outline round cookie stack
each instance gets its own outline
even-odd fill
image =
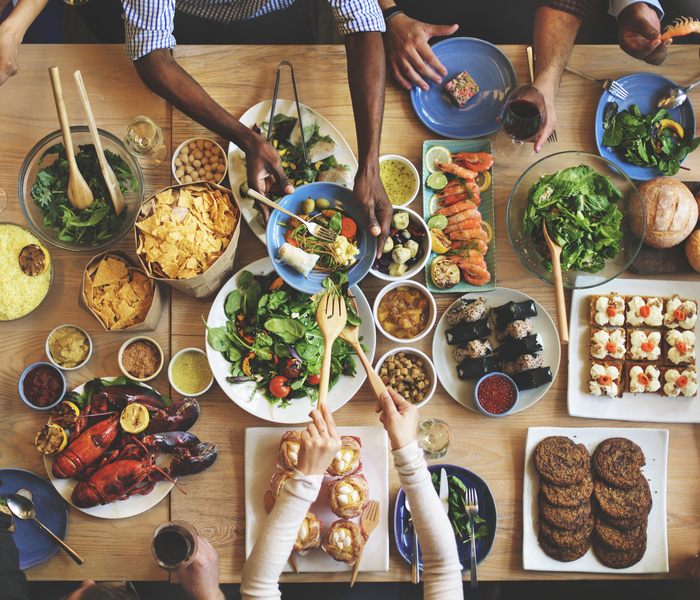
[[[620,569],[629,567],[640,561],[646,552],[647,540],[647,519],[652,506],[652,497],[648,482],[641,472],[641,468],[645,463],[645,457],[640,447],[629,439],[623,438],[609,438],[599,444],[593,455],[593,463],[596,475],[594,480],[595,532],[593,539],[593,548],[596,555],[603,564],[611,568]]]
[[[584,444],[576,444],[565,436],[550,436],[541,441],[534,450],[534,460],[536,468],[540,475],[540,487],[538,496],[539,514],[539,529],[538,540],[544,552],[551,557],[562,562],[574,561],[584,556],[590,547],[594,521],[591,506],[591,495],[593,490],[590,457]]]

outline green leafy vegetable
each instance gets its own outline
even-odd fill
[[[472,538],[472,533],[466,506],[466,493],[467,489],[463,482],[457,477],[453,475],[448,475],[448,514],[455,536],[463,542],[469,542]],[[488,526],[483,518],[478,515],[474,519],[476,530],[475,539],[486,537],[490,531]],[[440,486],[439,473],[433,472],[431,477],[434,488],[439,493]]]

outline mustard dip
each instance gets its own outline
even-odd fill
[[[415,177],[408,165],[403,162],[396,159],[388,159],[380,162],[380,176],[388,197],[392,205],[399,205],[407,203],[412,199],[416,185]]]
[[[199,352],[193,350],[185,352],[176,359],[172,367],[172,380],[175,386],[182,392],[186,394],[196,394],[202,392],[211,382],[213,375],[206,356]]]

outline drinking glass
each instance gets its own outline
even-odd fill
[[[417,437],[419,447],[423,450],[424,454],[427,459],[436,459],[441,458],[446,454],[452,443],[452,433],[450,427],[443,421],[436,419],[427,419],[419,422]]]
[[[496,146],[500,154],[508,158],[523,158],[534,155],[534,145],[525,144],[525,142],[534,142],[544,129],[546,118],[545,100],[540,91],[532,86],[523,86],[512,91],[506,99],[500,114],[501,129],[496,140]]]
[[[197,552],[197,533],[195,528],[190,524],[184,521],[174,520],[159,525],[154,531],[151,548],[151,553],[158,566],[169,571],[175,570],[192,563]]]
[[[139,115],[130,119],[125,128],[124,141],[127,148],[137,159],[142,169],[153,169],[159,166],[167,157],[167,150],[163,143],[163,132],[159,125],[145,115]]]
[[[4,211],[7,206],[7,195],[4,189],[0,185],[0,214]]]

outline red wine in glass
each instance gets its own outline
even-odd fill
[[[534,141],[544,130],[546,118],[545,102],[544,98],[538,89],[532,86],[523,86],[512,91],[504,103],[500,117],[502,129],[497,141],[497,147],[501,154],[507,157],[526,156],[534,154],[534,146],[525,148],[523,142]]]
[[[152,554],[159,567],[168,570],[174,570],[191,563],[197,552],[196,530],[186,522],[180,521],[170,521],[159,526],[154,533],[152,543]]]

